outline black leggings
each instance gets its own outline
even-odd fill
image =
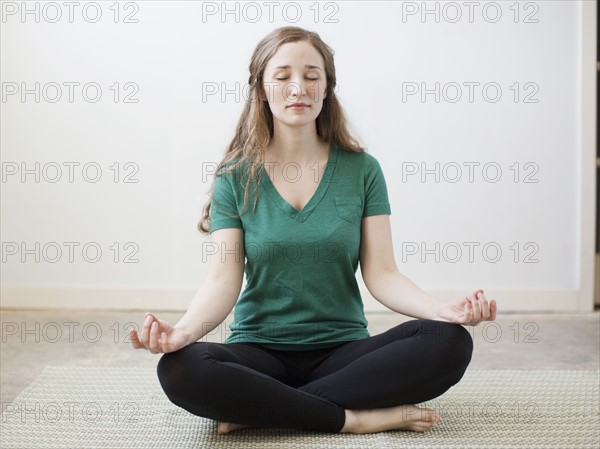
[[[161,386],[171,402],[195,415],[224,422],[271,427],[283,427],[326,432],[339,432],[345,424],[345,409],[368,409],[420,403],[441,395],[461,379],[471,359],[473,347],[472,337],[462,325],[440,321],[415,319],[396,326],[380,334],[359,340],[344,342],[333,348],[301,351],[271,350],[258,343],[232,343],[196,342],[175,352],[163,354],[157,366],[157,373]]]

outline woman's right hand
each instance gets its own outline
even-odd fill
[[[130,331],[130,335],[132,346],[136,349],[148,349],[152,354],[173,352],[178,350],[187,345],[191,338],[190,334],[180,329],[175,328],[166,322],[158,319],[152,313],[146,313],[144,323],[141,331],[139,334],[133,327]]]

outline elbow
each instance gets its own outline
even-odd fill
[[[389,267],[376,270],[377,271],[363,273],[363,280],[368,291],[373,297],[377,298],[377,293],[381,285],[385,283],[385,279],[394,274],[400,274],[399,270],[395,267]]]

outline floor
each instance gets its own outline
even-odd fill
[[[128,340],[127,329],[134,323],[141,324],[144,312],[103,311],[99,312],[68,310],[51,311],[43,310],[0,310],[2,325],[2,343],[0,347],[0,401],[4,404],[13,400],[41,371],[45,365],[155,366],[161,354],[151,354],[145,350],[134,350]],[[496,321],[468,327],[474,340],[474,351],[470,369],[543,369],[600,370],[600,311],[583,314],[498,314]],[[400,323],[413,319],[393,312],[385,313],[367,313],[370,335],[376,335]],[[222,342],[228,331],[227,325],[234,319],[231,314],[205,341]],[[161,312],[156,316],[174,325],[183,314],[179,312]]]

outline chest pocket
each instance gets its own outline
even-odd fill
[[[354,223],[358,221],[362,214],[362,200],[360,195],[350,195],[346,196],[336,196],[334,201],[338,217],[350,223]]]

